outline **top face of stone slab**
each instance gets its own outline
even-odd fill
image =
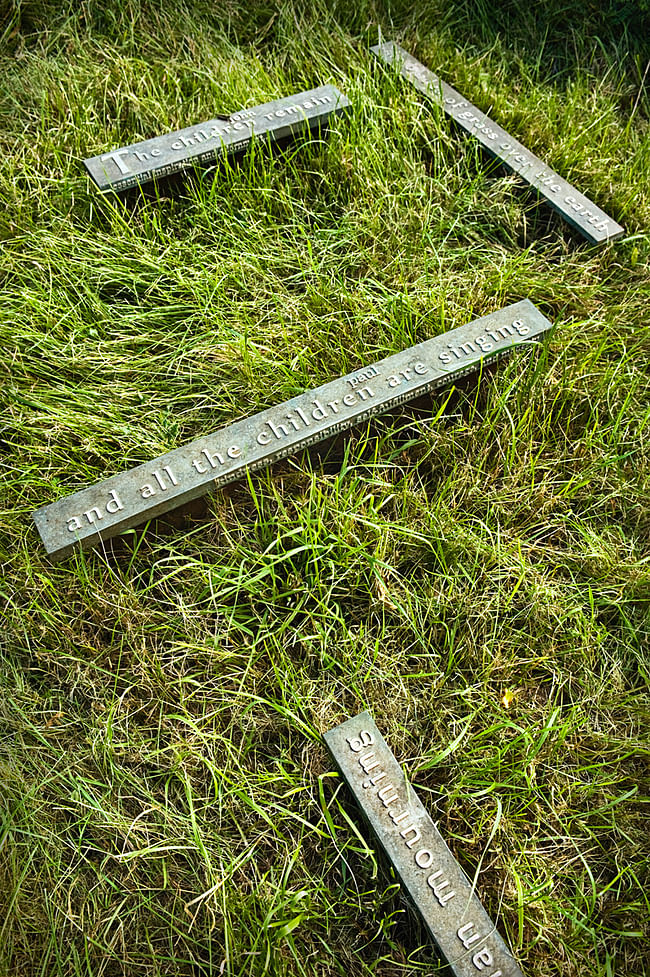
[[[154,460],[90,486],[36,511],[33,516],[48,553],[55,558],[65,556],[76,546],[90,548],[131,527],[162,514],[208,492],[318,442],[393,407],[438,388],[539,337],[551,328],[551,324],[530,301],[524,300],[360,369],[171,451]]]
[[[103,191],[119,191],[196,166],[208,166],[221,156],[238,154],[246,150],[254,137],[276,141],[288,136],[324,125],[330,117],[337,116],[348,110],[350,101],[334,86],[327,85],[233,113],[228,120],[214,119],[128,146],[84,160],[85,167],[98,188]]]
[[[370,49],[382,61],[397,68],[403,77],[439,106],[466,132],[476,138],[484,149],[535,188],[551,207],[593,244],[607,243],[621,237],[625,233],[623,228],[579,191],[546,165],[488,116],[462,97],[459,93],[406,51],[394,42],[387,42]]]
[[[336,764],[373,832],[397,873],[408,896],[419,912],[431,936],[442,952],[456,977],[523,977],[520,968],[477,897],[474,886],[466,876],[424,807],[406,780],[401,768],[368,712],[364,712],[324,734],[324,740]]]

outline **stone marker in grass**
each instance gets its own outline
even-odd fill
[[[69,554],[75,545],[88,549],[131,527],[144,522],[307,447],[461,377],[544,334],[552,325],[529,300],[524,300],[355,371],[174,450],[150,462],[111,477],[37,510],[33,516],[48,553],[56,558]]]
[[[368,712],[364,712],[324,734],[324,740],[349,789],[398,876],[404,890],[420,914],[430,934],[457,977],[523,977],[521,970],[477,897],[474,887],[461,868],[422,804],[406,780],[401,768]]]
[[[394,42],[386,42],[370,48],[372,52],[385,63],[395,65],[403,76],[421,92],[442,107],[447,114],[468,133],[475,137],[484,149],[527,182],[571,225],[592,243],[599,244],[615,240],[624,234],[623,228],[574,187],[552,170],[497,124],[411,55]]]
[[[101,191],[120,191],[185,170],[208,166],[223,157],[240,155],[246,151],[254,138],[275,143],[284,138],[325,126],[329,119],[347,112],[350,102],[335,86],[327,85],[296,95],[235,112],[227,119],[217,118],[84,160],[85,168]]]

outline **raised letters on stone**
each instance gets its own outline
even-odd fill
[[[233,113],[228,120],[215,119],[84,160],[85,168],[101,191],[121,191],[186,169],[208,166],[220,157],[237,155],[246,151],[254,137],[266,139],[276,142],[288,136],[294,136],[306,129],[315,129],[326,124],[329,118],[343,114],[349,107],[349,100],[334,86],[328,85]]]
[[[400,879],[402,886],[421,915],[430,934],[457,977],[523,977],[521,970],[476,895],[474,889],[420,801],[406,781],[400,766],[381,735],[369,713],[365,712],[324,734],[324,740],[349,789]]]
[[[220,486],[239,479],[246,471],[255,471],[389,409],[442,386],[507,353],[510,349],[530,343],[549,329],[552,325],[528,299],[522,301],[386,358],[199,439],[122,474],[118,474],[35,511],[33,516],[48,553],[55,558],[67,555],[77,545],[87,549],[131,527],[169,511]]]
[[[416,59],[394,42],[386,42],[370,49],[380,59],[399,68],[400,73],[420,91],[442,107],[447,114],[468,133],[475,137],[488,153],[499,160],[510,170],[518,174],[529,184],[571,225],[592,243],[597,244],[614,240],[624,235],[624,229],[580,192],[542,162],[502,128]]]

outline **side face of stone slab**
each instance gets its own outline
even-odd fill
[[[594,245],[615,240],[624,234],[624,229],[590,200],[545,164],[508,133],[415,58],[394,42],[387,42],[371,48],[372,53],[386,64],[393,65],[415,88],[441,107],[465,132],[476,138],[484,149],[535,189],[554,210]]]
[[[430,934],[457,977],[523,977],[522,971],[479,900],[473,887],[422,804],[406,780],[400,766],[368,712],[364,712],[324,734],[324,741],[364,817],[395,870],[412,904],[417,908]]]
[[[233,113],[229,120],[214,119],[83,160],[86,169],[100,191],[121,191],[194,167],[207,167],[221,157],[237,155],[246,151],[254,138],[274,141],[325,125],[329,119],[347,112],[351,103],[335,86],[326,85],[318,88]]]
[[[444,386],[515,349],[535,341],[551,328],[551,324],[530,301],[524,300],[351,373],[171,451],[154,460],[97,483],[37,510],[32,514],[47,551],[55,559],[69,554],[75,546],[91,548],[129,528],[169,511],[230,482],[321,441],[396,406]]]

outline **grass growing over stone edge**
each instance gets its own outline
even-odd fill
[[[406,909],[319,742],[321,731],[368,707],[470,878],[480,867],[479,893],[529,975],[645,974],[648,933],[648,518],[650,133],[645,89],[647,21],[635,5],[406,5],[271,6],[85,2],[17,6],[5,29],[1,100],[2,365],[3,583],[0,893],[0,967],[6,975],[425,974],[438,966],[417,919]],[[215,495],[197,519],[134,531],[115,549],[49,565],[30,521],[32,508],[354,368],[528,295],[558,326],[547,349],[505,364],[479,387],[470,383],[421,414],[400,414],[356,431],[333,462],[299,457]],[[275,159],[254,150],[242,166],[123,204],[92,192],[79,164],[83,156],[330,80],[352,99],[353,115],[327,139],[303,140]],[[601,252],[587,247],[513,179],[495,171],[446,121],[367,58],[379,30],[404,44],[624,224],[628,238]]]

